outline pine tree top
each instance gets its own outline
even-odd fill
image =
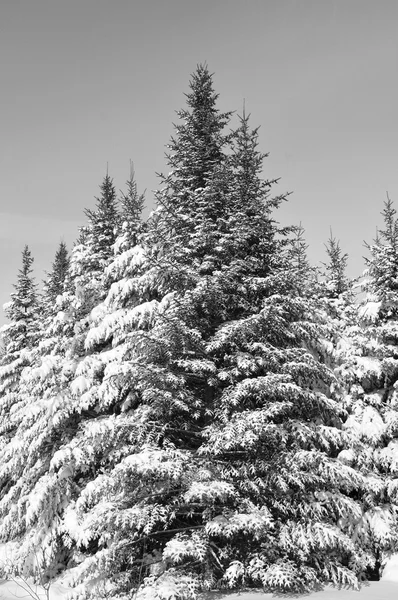
[[[144,193],[140,194],[138,192],[138,188],[135,176],[134,167],[132,162],[130,162],[130,175],[126,183],[127,191],[121,194],[120,203],[122,209],[121,214],[121,220],[134,225],[140,222],[141,217],[145,201]]]
[[[101,191],[101,195],[96,198],[96,205],[95,209],[86,209],[85,213],[88,219],[87,227],[81,228],[80,238],[90,254],[89,260],[92,269],[96,265],[101,270],[105,264],[113,254],[112,247],[116,240],[120,221],[120,217],[118,209],[117,196],[112,179],[107,172],[100,186]]]
[[[168,146],[171,152],[166,155],[169,164],[176,176],[182,176],[186,183],[189,179],[191,189],[203,188],[224,155],[223,149],[227,136],[222,133],[231,116],[231,112],[221,113],[216,105],[218,97],[213,88],[213,76],[209,71],[206,65],[199,65],[192,75],[189,86],[191,91],[186,94],[188,108],[177,111],[177,115],[183,122],[174,126],[176,133]]]
[[[364,289],[380,299],[391,299],[398,289],[398,220],[396,216],[396,211],[391,200],[387,194],[387,199],[384,203],[382,214],[384,222],[384,228],[377,231],[376,237],[372,244],[364,243],[371,256],[365,258],[366,265]]]
[[[112,179],[107,172],[100,186],[101,193],[100,197],[96,197],[96,207],[94,210],[86,208],[85,213],[89,221],[94,228],[100,225],[104,225],[107,220],[109,225],[114,226],[118,219],[117,200],[117,195]]]
[[[32,265],[34,261],[33,257],[28,246],[26,244],[22,252],[22,265],[18,272],[16,284],[13,286],[15,291],[10,294],[11,300],[5,307],[6,316],[8,317],[9,323],[3,327],[5,349],[7,353],[13,353],[30,346],[34,343],[38,329],[38,309],[37,286],[33,273]]]
[[[51,271],[47,274],[47,278],[44,283],[44,294],[49,303],[53,305],[58,295],[61,295],[65,290],[65,284],[69,271],[70,263],[70,259],[67,247],[64,241],[61,241],[56,251]]]
[[[26,244],[22,252],[22,267],[19,269],[17,277],[17,283],[12,285],[16,291],[11,294],[11,297],[15,305],[23,309],[27,310],[28,306],[33,305],[36,301],[36,285],[32,274],[33,270],[32,265],[34,261],[33,257],[27,245]]]
[[[337,298],[342,294],[351,290],[352,285],[349,279],[346,275],[346,271],[348,262],[348,254],[342,251],[339,240],[336,239],[330,231],[330,236],[325,245],[326,253],[329,261],[322,263],[325,269],[327,292],[328,297],[333,298]]]

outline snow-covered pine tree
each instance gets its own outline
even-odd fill
[[[367,269],[365,273],[366,280],[364,290],[370,293],[374,293],[377,297],[385,299],[393,295],[392,293],[398,289],[398,220],[396,216],[396,210],[391,199],[387,196],[382,213],[384,224],[384,229],[378,231],[373,244],[365,244],[372,257],[366,259],[366,263]]]
[[[0,362],[0,451],[8,444],[12,442],[23,412],[27,399],[20,394],[20,381],[22,370],[34,360],[35,346],[37,342],[39,333],[39,306],[37,294],[37,288],[33,274],[32,264],[34,260],[28,246],[25,246],[22,252],[22,265],[17,277],[17,282],[14,286],[15,290],[11,295],[11,300],[3,306],[9,322],[1,328],[3,351]],[[17,482],[17,473],[7,469],[1,463],[0,476],[0,497],[7,493],[11,485]]]
[[[30,347],[34,344],[37,334],[37,316],[38,308],[37,287],[33,275],[33,270],[32,265],[34,260],[28,246],[25,246],[22,252],[22,265],[17,277],[17,282],[14,286],[15,290],[11,295],[11,301],[4,306],[4,310],[9,321],[10,322],[2,327],[2,334],[7,355],[19,352],[25,348]]]
[[[172,204],[176,197],[190,210],[192,201],[190,194],[196,195],[202,211],[198,224],[204,229],[204,215],[212,228],[206,234],[217,235],[217,213],[208,202],[210,194],[217,193],[218,199],[224,201],[217,189],[223,179],[217,175],[221,164],[215,158],[224,156],[221,151],[227,137],[220,134],[227,118],[214,108],[216,97],[209,82],[211,78],[206,68],[200,67],[194,79],[190,103],[194,117],[187,110],[180,113],[187,121],[187,130],[180,131],[185,140],[192,139],[191,162],[187,153],[184,157],[186,169],[202,163],[204,172],[186,173],[185,185],[183,169],[177,169],[176,177],[167,177],[166,189],[158,210],[151,219],[151,228],[142,241],[145,247],[135,246],[129,260],[112,286],[104,304],[113,305],[113,313],[98,320],[98,328],[88,330],[85,347],[91,352],[100,349],[100,358],[113,357],[106,369],[100,389],[96,388],[96,407],[102,406],[111,417],[85,424],[78,436],[58,456],[54,468],[62,470],[74,448],[84,448],[89,438],[93,445],[92,461],[102,463],[102,473],[95,478],[87,477],[87,485],[76,504],[71,505],[65,520],[69,535],[86,556],[86,560],[75,570],[76,576],[84,580],[88,577],[107,579],[113,594],[137,585],[141,574],[157,567],[158,557],[157,529],[163,521],[169,522],[175,488],[184,464],[190,459],[191,451],[179,448],[168,439],[164,439],[163,428],[167,429],[166,438],[173,430],[185,440],[192,438],[188,421],[196,421],[184,407],[183,399],[186,394],[184,376],[169,371],[167,350],[182,341],[184,355],[187,342],[184,330],[180,334],[173,325],[168,337],[169,318],[161,316],[177,294],[180,279],[189,276],[190,262],[184,255],[185,250],[195,253],[196,264],[206,269],[205,259],[211,241],[196,234],[200,242],[187,247],[191,234],[195,236],[195,223],[186,219],[182,208],[176,203],[178,213],[172,230],[165,223],[170,217],[166,204],[173,211]],[[107,272],[113,279],[123,262],[117,256]],[[216,181],[208,188],[194,188],[193,177],[205,184],[205,176]],[[178,326],[177,316],[171,311],[170,318]],[[193,135],[192,131],[202,132],[203,140]],[[109,434],[98,436],[98,427]],[[208,107],[208,113],[201,108],[201,101]],[[89,476],[93,467],[85,466]],[[118,532],[113,531],[115,521],[118,525]],[[171,252],[180,254],[176,261]],[[104,546],[105,538],[113,541]],[[181,140],[171,142],[174,148]],[[179,427],[172,428],[174,419]],[[90,367],[89,360],[81,362]],[[151,534],[147,542],[145,538],[146,533]],[[103,309],[99,304],[98,316]]]
[[[73,303],[76,313],[81,319],[89,314],[92,308],[106,296],[106,287],[104,283],[104,271],[113,258],[114,253],[113,246],[116,240],[120,219],[118,208],[116,191],[111,177],[107,173],[100,187],[102,193],[96,200],[96,205],[94,209],[86,209],[87,223],[81,230],[77,244],[73,248],[70,263],[70,272],[73,283],[73,294],[75,298]]]
[[[326,335],[323,339],[323,349],[320,354],[328,365],[334,368],[344,361],[346,349],[350,342],[346,337],[350,326],[356,324],[357,312],[355,285],[357,281],[350,279],[347,275],[348,254],[343,252],[339,242],[330,231],[330,235],[325,245],[327,261],[322,263],[323,268],[319,268],[319,275],[317,283],[313,291],[318,301],[318,305],[323,307],[326,326],[325,331]]]
[[[186,95],[188,108],[176,112],[182,123],[175,125],[175,135],[167,146],[170,151],[166,156],[171,171],[168,176],[160,175],[161,190],[156,194],[158,210],[153,217],[152,224],[157,227],[153,242],[155,249],[159,246],[162,253],[168,252],[169,245],[175,259],[188,266],[188,271],[192,262],[199,265],[202,273],[213,267],[207,260],[213,261],[211,248],[215,246],[219,235],[218,230],[224,226],[219,220],[225,203],[225,181],[226,150],[230,135],[223,132],[231,116],[231,112],[221,113],[216,106],[218,95],[214,92],[211,75],[206,65],[199,65],[190,82],[190,92]],[[173,276],[168,268],[168,277],[185,278],[186,274],[178,267]],[[198,210],[202,218],[195,218]]]
[[[106,266],[112,253],[111,249],[116,239],[119,220],[116,191],[112,180],[108,173],[107,173],[100,187],[101,193],[97,200],[95,209],[86,209],[85,213],[88,219],[87,237],[85,243],[90,245],[90,262],[101,271]]]
[[[139,194],[132,161],[130,164],[130,176],[126,183],[126,192],[122,192],[120,200],[120,218],[121,228],[118,238],[118,246],[117,250],[120,252],[126,249],[132,248],[136,246],[143,228],[142,216],[145,200],[145,194]]]
[[[330,236],[325,246],[328,262],[324,263],[323,264],[325,271],[325,287],[327,296],[332,299],[340,298],[343,294],[352,293],[352,281],[348,278],[346,273],[348,261],[348,254],[342,252],[339,240],[336,239],[330,231]]]
[[[4,305],[4,310],[9,322],[1,328],[1,332],[4,350],[0,368],[0,394],[2,406],[9,408],[12,403],[13,391],[17,383],[22,369],[26,363],[27,351],[37,342],[38,330],[38,315],[39,309],[36,284],[33,275],[32,265],[34,260],[28,246],[25,246],[22,252],[22,265],[17,277],[17,282],[14,286],[15,290],[11,295],[11,300]],[[6,426],[5,414],[2,414],[2,427]]]
[[[65,290],[65,284],[69,271],[70,263],[70,259],[67,247],[64,241],[61,241],[56,251],[51,271],[47,273],[47,277],[44,282],[43,291],[46,303],[53,308],[55,304],[56,300],[59,295],[62,295]]]
[[[295,275],[300,281],[300,294],[303,296],[314,297],[314,296],[318,287],[319,269],[310,264],[307,253],[308,247],[305,237],[305,230],[301,222],[298,226],[291,226],[290,247],[290,263]]]
[[[69,272],[70,262],[69,254],[65,243],[61,241],[56,251],[50,272],[46,272],[47,277],[43,282],[43,289],[41,295],[41,304],[40,319],[37,325],[38,329],[37,342],[32,350],[29,366],[25,368],[21,376],[19,394],[21,398],[25,396],[31,399],[30,406],[27,412],[31,411],[34,404],[33,399],[43,398],[48,392],[48,382],[43,371],[43,364],[47,367],[47,376],[53,369],[49,366],[62,361],[65,352],[58,353],[61,347],[65,350],[63,313],[59,311],[61,307],[56,300],[61,300],[66,290],[70,288],[70,276]],[[68,323],[66,329],[70,331],[70,323]],[[36,375],[41,372],[40,378]]]
[[[115,281],[123,281],[127,278],[136,275],[136,261],[135,256],[142,253],[142,244],[144,232],[146,231],[146,224],[143,220],[142,215],[145,201],[145,197],[144,193],[139,194],[132,161],[130,164],[130,175],[126,183],[126,191],[121,193],[120,202],[120,211],[118,235],[113,248],[114,256],[105,271],[105,275],[107,287]],[[118,294],[113,294],[114,298]]]
[[[101,193],[96,199],[96,205],[94,209],[86,209],[87,222],[80,229],[78,238],[68,259],[68,270],[65,281],[65,288],[62,294],[58,296],[54,317],[48,325],[44,337],[53,339],[56,343],[53,352],[57,354],[74,353],[84,353],[84,339],[90,324],[90,313],[93,307],[105,298],[110,284],[105,277],[106,267],[112,262],[114,254],[114,247],[120,222],[116,193],[112,178],[107,173],[100,187]]]
[[[63,296],[67,291],[70,292],[67,296],[70,305],[72,294],[70,268],[70,256],[66,246],[65,242],[61,241],[56,251],[50,272],[46,272],[47,278],[43,281],[42,304],[42,311],[41,334],[39,342],[39,353],[42,357],[50,353],[59,344],[63,328],[58,319],[62,305],[65,304]]]
[[[292,245],[291,252],[291,262],[299,276],[304,276],[307,280],[308,274],[312,269],[308,259],[307,253],[308,245],[305,239],[305,229],[300,221],[300,224],[293,229]]]
[[[291,259],[291,248],[283,234],[291,232],[278,229],[271,213],[285,197],[269,197],[273,181],[262,181],[261,176],[263,156],[257,149],[257,130],[251,131],[245,116],[234,140],[232,164],[234,176],[231,181],[237,200],[229,216],[237,225],[234,235],[235,244],[229,257],[225,259],[221,276],[215,271],[212,277],[227,306],[232,296],[232,305],[205,344],[208,358],[216,368],[209,378],[214,390],[211,423],[201,432],[205,440],[198,452],[209,458],[222,482],[233,487],[209,506],[205,492],[201,498],[209,545],[214,540],[220,551],[218,558],[224,569],[223,580],[234,586],[238,581],[260,585],[275,590],[304,589],[325,581],[355,582],[355,574],[366,565],[367,558],[351,540],[346,528],[337,526],[340,519],[360,512],[360,507],[349,495],[361,485],[361,478],[336,460],[337,450],[345,445],[341,430],[341,410],[330,396],[330,385],[335,380],[330,370],[317,360],[318,337],[323,333],[317,323],[322,314],[303,288],[303,273]],[[224,287],[229,278],[235,288],[235,294]],[[223,569],[213,561],[214,574]]]
[[[388,197],[383,212],[384,228],[380,230],[373,244],[366,244],[370,257],[366,259],[363,289],[365,295],[358,308],[357,322],[347,324],[344,334],[344,362],[338,369],[339,377],[346,389],[345,405],[350,415],[344,424],[345,432],[349,435],[351,447],[340,455],[342,461],[360,471],[369,483],[360,497],[362,505],[362,514],[355,527],[354,534],[363,546],[369,550],[376,559],[373,576],[378,577],[381,564],[387,555],[397,549],[397,532],[398,488],[397,483],[398,461],[398,447],[396,441],[398,433],[398,404],[397,400],[398,362],[397,344],[398,340],[398,221],[392,201]]]
[[[86,348],[112,342],[111,356],[119,358],[107,367],[97,397],[114,412],[114,426],[107,420],[83,424],[78,436],[60,450],[51,464],[54,473],[70,469],[88,482],[75,503],[70,503],[64,518],[65,532],[86,558],[74,572],[79,579],[104,580],[103,594],[121,595],[143,583],[141,597],[185,597],[198,585],[205,587],[243,582],[276,590],[305,589],[323,582],[352,583],[370,560],[350,535],[350,526],[362,509],[352,496],[363,484],[362,475],[335,458],[344,445],[340,409],[328,390],[334,379],[332,372],[317,360],[313,347],[317,340],[316,305],[300,295],[301,283],[289,261],[290,247],[271,215],[285,196],[270,196],[274,182],[261,180],[263,156],[257,149],[257,131],[251,132],[246,116],[232,136],[222,133],[230,115],[217,111],[211,76],[206,67],[199,66],[192,79],[187,111],[179,112],[183,122],[177,126],[168,160],[171,170],[157,196],[158,208],[152,218],[143,255],[123,283],[115,282],[107,296],[127,310],[108,317],[86,336]],[[90,439],[90,453],[83,450]]]

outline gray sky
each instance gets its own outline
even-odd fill
[[[0,304],[7,302],[20,265],[22,247],[27,242],[34,256],[38,280],[49,267],[61,237],[71,246],[84,219],[83,209],[92,207],[107,165],[118,189],[122,188],[129,172],[129,159],[134,161],[139,190],[147,189],[147,206],[152,207],[157,172],[165,170],[164,151],[176,119],[175,111],[185,105],[184,94],[197,63],[206,62],[213,73],[221,110],[241,110],[244,98],[254,126],[260,125],[261,150],[271,153],[265,164],[266,177],[281,177],[278,190],[294,192],[278,216],[283,223],[302,223],[306,230],[310,259],[324,260],[324,246],[331,227],[350,257],[350,275],[362,272],[363,240],[372,241],[387,189],[398,207],[398,118],[397,42],[398,4],[397,0],[149,0],[0,0],[0,175]]]

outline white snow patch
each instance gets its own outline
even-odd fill
[[[364,320],[368,322],[375,322],[379,314],[380,309],[382,304],[381,302],[368,301],[365,305],[360,307],[358,311],[359,318]]]
[[[90,381],[83,375],[79,375],[71,384],[70,389],[73,396],[80,396],[86,392],[90,387]]]
[[[357,356],[356,359],[356,363],[359,368],[363,373],[370,372],[380,376],[382,372],[380,361],[378,358],[367,356]]]
[[[59,584],[54,583],[50,586],[48,591],[41,586],[35,584],[30,580],[25,580],[20,578],[16,578],[9,581],[0,581],[0,596],[1,600],[11,600],[31,598],[47,600],[66,600],[71,591],[71,589]]]
[[[396,553],[387,560],[383,571],[382,578],[383,583],[386,582],[395,582],[397,585],[397,590],[394,597],[398,598],[398,553]]]

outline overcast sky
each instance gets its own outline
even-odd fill
[[[164,171],[164,150],[171,134],[176,110],[183,107],[190,76],[198,63],[207,62],[214,78],[220,109],[241,111],[244,99],[254,127],[260,125],[261,150],[271,153],[265,164],[265,177],[281,177],[277,191],[294,192],[278,216],[284,224],[303,222],[312,261],[324,260],[324,245],[331,229],[350,256],[350,275],[362,272],[363,240],[372,241],[387,191],[398,206],[398,36],[398,4],[397,0],[160,0],[0,0],[0,262],[0,304],[7,302],[20,265],[22,248],[27,242],[35,258],[37,280],[41,280],[62,237],[70,247],[77,234],[77,227],[84,223],[83,209],[92,207],[107,166],[117,188],[122,188],[129,172],[129,159],[134,161],[139,190],[146,188],[148,211],[153,205],[153,191],[157,185],[156,171]]]

